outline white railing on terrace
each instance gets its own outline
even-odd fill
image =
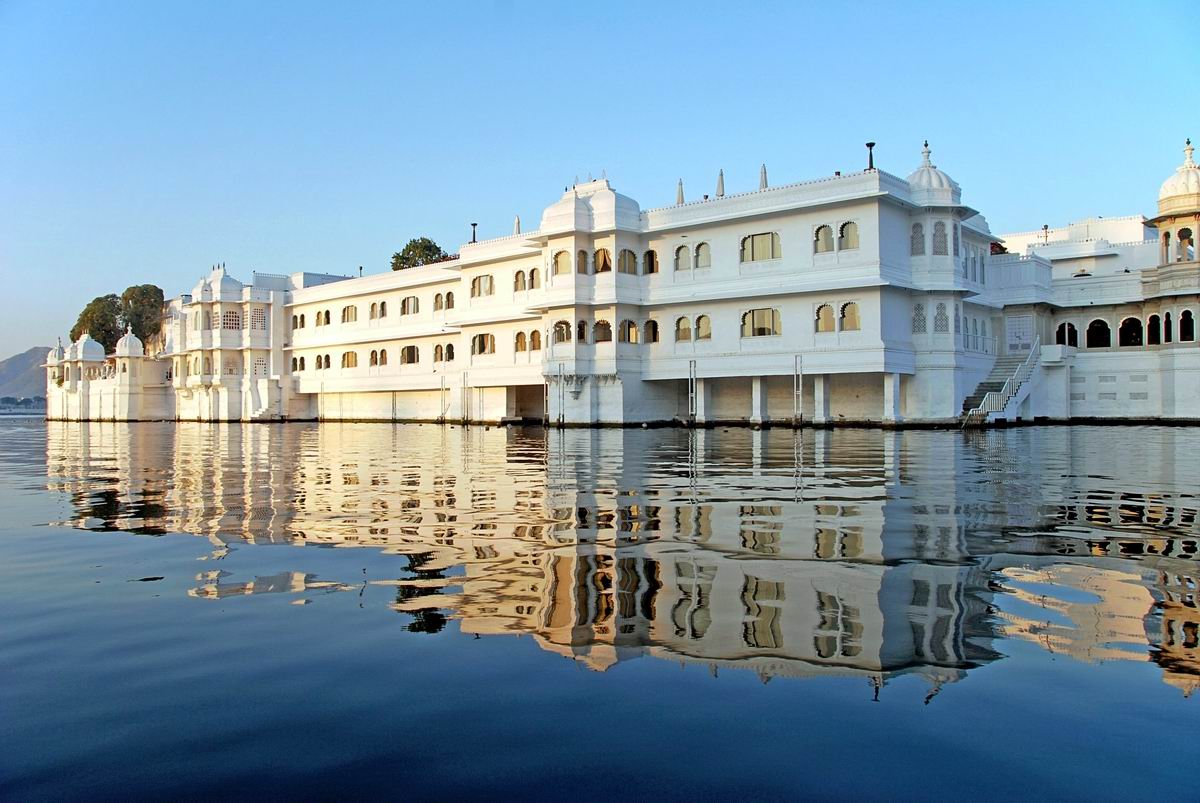
[[[963,350],[965,351],[991,355],[996,354],[996,338],[991,336],[967,333],[961,333],[956,335]]]
[[[1032,374],[1040,354],[1040,336],[1035,338],[1029,354],[1004,384],[1000,391],[991,391],[986,394],[978,406],[967,412],[963,419],[963,426],[985,423],[990,414],[1002,412]]]

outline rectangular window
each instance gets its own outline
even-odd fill
[[[762,233],[749,236],[743,242],[743,250],[742,261],[747,262],[768,260],[780,258],[780,242],[778,234],[772,233]]]

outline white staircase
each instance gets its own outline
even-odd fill
[[[993,415],[1005,413],[1032,375],[1037,365],[1040,353],[1040,337],[1036,337],[1033,343],[1029,355],[1019,363],[1013,372],[998,390],[989,390],[976,406],[965,412],[962,418],[962,426],[981,426],[987,423]],[[1023,401],[1024,395],[1017,402]]]

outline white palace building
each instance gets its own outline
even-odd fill
[[[756,191],[725,195],[722,175],[712,196],[685,203],[681,183],[675,205],[645,210],[602,179],[574,185],[544,211],[538,230],[463,245],[458,256],[436,264],[357,278],[300,273],[285,276],[256,273],[245,285],[220,267],[166,306],[162,332],[149,348],[127,333],[111,355],[87,335],[46,359],[49,419],[271,421],[292,419],[481,422],[527,419],[563,425],[702,424],[934,424],[1096,419],[1200,420],[1200,346],[1196,338],[1200,282],[1194,235],[1200,227],[1200,175],[1189,140],[1183,164],[1160,187],[1157,217],[1090,218],[1065,227],[996,236],[978,211],[962,203],[960,186],[932,163],[927,144],[920,165],[905,180],[877,169],[770,187],[763,167]]]

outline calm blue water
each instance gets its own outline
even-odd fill
[[[7,799],[371,797],[460,799],[508,795],[581,798],[926,799],[936,796],[1135,799],[1195,797],[1195,735],[1200,713],[1196,602],[1200,431],[1183,428],[1030,428],[982,432],[582,430],[556,431],[377,425],[64,424],[0,419],[0,796]]]

